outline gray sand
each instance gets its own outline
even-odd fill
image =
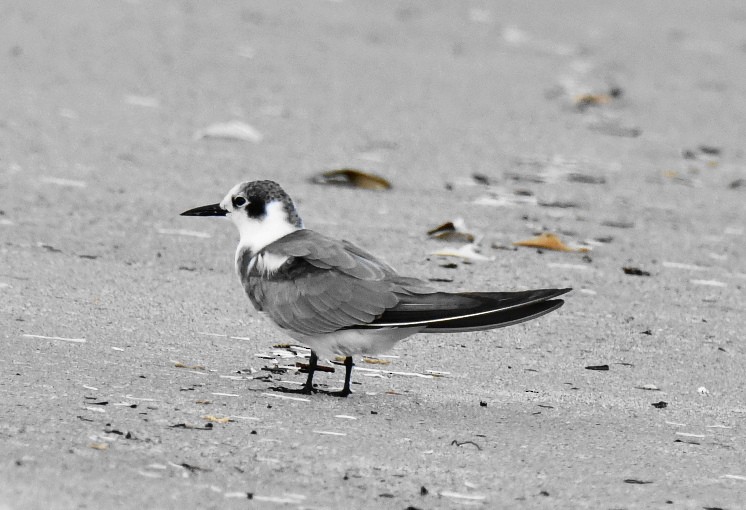
[[[71,508],[604,508],[743,508],[746,491],[745,203],[746,9],[742,2],[547,2],[542,8],[523,2],[147,2],[10,2],[0,5],[0,399],[0,510]],[[262,368],[295,364],[301,358],[259,358],[287,339],[252,311],[233,272],[234,228],[226,220],[178,217],[184,209],[218,201],[235,182],[259,178],[277,179],[295,198],[308,227],[355,242],[384,257],[405,275],[450,280],[442,288],[466,290],[572,286],[564,308],[535,322],[497,331],[411,338],[391,352],[388,365],[362,363],[353,372],[354,394],[346,400],[316,394],[305,400],[283,399],[269,387],[303,381],[303,373],[271,374]],[[455,217],[463,217],[490,261],[468,264],[429,255],[452,244],[427,239],[426,230]],[[310,185],[311,175],[342,166],[380,173],[395,185],[388,193]],[[258,141],[194,140],[194,134],[212,123],[245,121],[264,136]],[[566,242],[593,247],[589,254],[505,247],[543,231],[554,232]],[[321,387],[339,388],[342,372],[316,376]],[[650,276],[626,275],[621,267],[638,267]],[[485,175],[490,185],[476,183],[473,174]]]

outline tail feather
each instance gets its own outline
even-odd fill
[[[450,332],[473,331],[497,328],[519,323],[541,316],[562,306],[563,301],[554,298],[567,292],[572,289],[539,289],[519,292],[485,292],[417,294],[402,296],[399,303],[386,311],[374,321],[362,327],[424,327],[421,332]]]
[[[455,332],[476,331],[500,328],[528,321],[546,314],[560,307],[564,304],[564,300],[549,300],[529,305],[493,313],[470,317],[453,319],[448,321],[435,323],[425,328],[420,332],[427,333],[438,333]]]

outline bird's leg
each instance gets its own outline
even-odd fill
[[[311,350],[308,367],[308,374],[306,382],[302,388],[296,389],[290,389],[283,387],[278,387],[280,386],[269,388],[275,391],[286,393],[307,394],[311,394],[317,391],[313,386],[313,377],[318,364],[318,358],[315,352]]]
[[[344,365],[346,369],[344,386],[342,390],[331,394],[335,396],[343,397],[347,397],[352,393],[350,387],[352,368],[354,365],[352,356],[347,356],[344,361]]]
[[[307,381],[303,387],[303,393],[311,394],[314,390],[313,385],[313,378],[315,371],[317,367],[318,358],[315,352],[311,350],[309,361]]]

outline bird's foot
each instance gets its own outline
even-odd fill
[[[336,391],[330,391],[316,390],[326,395],[345,398],[352,394],[352,391],[348,388],[344,388],[344,389]]]
[[[304,385],[303,387],[294,389],[278,386],[268,388],[273,391],[284,393],[288,393],[309,395],[320,391],[311,386]]]
[[[329,392],[327,393],[331,396],[332,396],[345,398],[352,394],[352,391],[348,390],[339,390],[341,391]]]

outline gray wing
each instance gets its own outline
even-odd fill
[[[290,258],[276,271],[269,274],[260,274],[256,268],[252,268],[244,280],[247,293],[257,309],[266,313],[282,328],[306,335],[317,335],[371,323],[383,314],[386,310],[396,306],[403,296],[431,293],[435,291],[421,280],[399,276],[393,268],[351,243],[332,239],[312,231],[303,229],[292,233],[268,245],[261,251]]]

